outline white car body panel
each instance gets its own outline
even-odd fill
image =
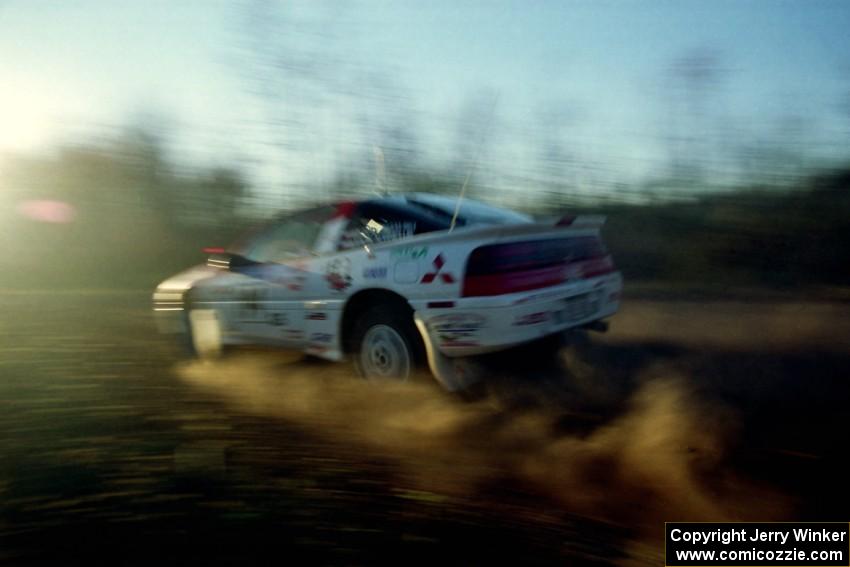
[[[343,359],[342,322],[348,300],[364,290],[388,290],[408,300],[420,329],[425,329],[427,346],[447,357],[467,356],[503,349],[612,315],[618,310],[622,281],[618,271],[587,279],[578,279],[555,286],[504,295],[473,297],[461,297],[467,259],[475,248],[484,245],[554,237],[599,235],[601,219],[580,217],[569,227],[527,222],[512,224],[474,226],[428,233],[365,245],[343,251],[335,251],[348,219],[333,219],[323,224],[315,247],[316,255],[247,267],[236,272],[223,268],[197,266],[161,282],[153,297],[162,332],[185,332],[186,317],[179,315],[183,298],[189,293],[192,309],[214,309],[221,324],[221,339],[224,344],[262,343],[301,350],[331,360]]]

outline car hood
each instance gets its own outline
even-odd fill
[[[184,292],[191,288],[196,284],[201,281],[222,273],[222,269],[208,266],[204,264],[193,267],[179,273],[163,281],[157,286],[156,291],[158,293],[166,292],[167,293]]]

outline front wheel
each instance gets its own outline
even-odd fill
[[[356,324],[352,355],[356,371],[365,379],[374,380],[384,380],[407,381],[411,379],[418,360],[416,345],[416,330],[406,311],[388,306],[375,306],[366,312]]]
[[[187,321],[188,331],[186,339],[189,353],[200,360],[213,360],[219,358],[222,354],[223,345],[221,324],[218,313],[211,309],[190,309],[187,314]]]

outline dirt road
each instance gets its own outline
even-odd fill
[[[471,403],[445,395],[428,382],[381,388],[355,380],[346,367],[268,351],[240,351],[215,364],[177,362],[175,347],[154,332],[145,293],[5,293],[0,300],[0,562],[11,564],[105,561],[115,564],[241,564],[271,554],[282,559],[304,553],[318,564],[372,564],[390,561],[451,564],[597,562],[601,564],[660,564],[664,520],[846,520],[849,501],[842,465],[849,438],[850,358],[848,304],[650,301],[630,300],[607,336],[562,350],[556,360],[531,362],[534,352],[514,352],[493,364],[488,396]]]

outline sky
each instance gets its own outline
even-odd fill
[[[679,111],[721,117],[726,142],[774,137],[783,118],[799,117],[810,152],[828,157],[841,153],[850,138],[850,114],[839,105],[850,98],[850,2],[843,0],[562,1],[522,0],[294,2],[254,1],[0,0],[0,151],[33,152],[107,133],[144,115],[168,124],[169,145],[178,160],[193,164],[238,163],[258,183],[273,186],[312,176],[332,175],[341,155],[363,141],[352,118],[367,113],[375,123],[390,117],[418,130],[417,150],[434,162],[451,162],[458,149],[458,118],[474,106],[485,116],[469,134],[482,149],[478,158],[505,180],[533,176],[542,139],[556,138],[563,154],[593,166],[594,176],[628,183],[656,173],[669,158],[670,125]],[[676,62],[695,54],[709,54],[714,73],[712,82],[696,95],[671,78]],[[267,53],[298,54],[321,65],[322,82],[314,84],[263,65]],[[704,126],[691,116],[676,132]],[[561,116],[560,127],[553,127],[552,115]]]

